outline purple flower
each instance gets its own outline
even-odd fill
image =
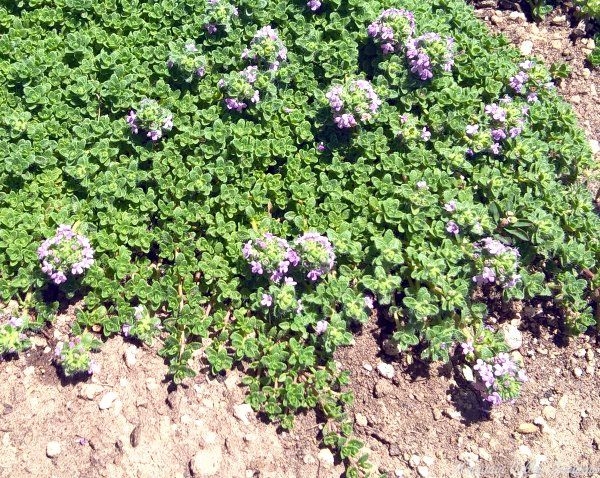
[[[297,285],[297,283],[293,278],[289,277],[285,277],[284,280],[284,285],[293,286]]]
[[[501,397],[498,392],[493,392],[493,393],[486,397],[486,401],[490,402],[491,405],[498,405],[502,403],[503,401]]]
[[[321,3],[319,0],[309,0],[306,5],[308,6],[310,10],[314,12],[320,8],[322,4]]]
[[[132,326],[129,324],[123,324],[122,327],[122,332],[125,337],[129,337],[130,331]]]
[[[452,213],[456,211],[457,207],[457,202],[454,200],[450,200],[449,202],[444,205],[444,209],[448,212]]]
[[[18,328],[22,326],[24,322],[22,318],[20,317],[14,317],[14,316],[10,318],[8,322],[13,328]]]
[[[251,261],[250,266],[251,264],[251,272],[257,274],[263,274],[263,269],[261,263],[257,261]]]
[[[246,103],[235,98],[225,98],[225,100],[224,101],[228,110],[234,110],[240,112],[242,112],[246,107],[247,109],[247,105]]]
[[[370,82],[362,79],[348,80],[344,85],[334,85],[325,95],[329,102],[335,124],[341,129],[346,128],[351,128],[357,125],[359,120],[362,122],[369,122],[377,112],[382,103]]]
[[[326,332],[326,331],[328,327],[328,322],[324,320],[319,320],[321,321],[318,321],[315,327],[315,331],[316,335],[321,335]]]
[[[262,299],[260,303],[262,305],[266,307],[270,307],[272,305],[273,301],[273,299],[271,295],[264,293],[262,295]]]
[[[525,84],[529,78],[527,74],[523,71],[521,71],[516,75],[510,78],[509,85],[515,92],[520,94],[523,93]]]
[[[364,297],[364,305],[369,309],[374,309],[374,302],[372,297],[367,295],[367,296]]]
[[[424,141],[429,141],[430,137],[431,139],[431,134],[427,128],[425,127],[423,127],[421,134],[421,139]]]
[[[100,365],[100,364],[93,360],[90,360],[90,362],[88,372],[90,375],[99,373],[101,368]]]
[[[367,27],[367,31],[368,35],[381,44],[381,49],[383,54],[389,54],[401,49],[409,38],[414,34],[415,26],[415,22],[413,13],[403,9],[391,8],[383,11],[376,20]]]
[[[485,113],[491,116],[495,121],[504,122],[506,121],[506,110],[495,103],[485,106]]]
[[[466,129],[466,133],[468,136],[472,136],[476,134],[477,133],[479,129],[479,125],[475,124],[471,125],[467,125]]]
[[[317,151],[322,152],[326,150],[326,148],[323,142],[319,142],[317,146]]]
[[[497,155],[500,153],[501,149],[500,144],[496,142],[495,144],[494,142],[490,148],[493,154]]]
[[[253,250],[252,245],[252,241],[248,241],[244,246],[242,250],[243,255],[244,259],[248,259],[250,256]]]
[[[454,51],[455,47],[453,39],[449,37],[443,38],[437,33],[430,32],[413,39],[409,39],[406,43],[406,56],[409,62],[411,72],[417,75],[423,81],[433,78],[434,70],[450,71],[454,63]]]
[[[519,135],[522,131],[522,128],[518,127],[511,127],[509,130],[509,134],[510,138],[514,138]]]
[[[467,355],[474,352],[473,342],[471,341],[467,341],[469,342],[461,343],[462,351],[463,355]]]
[[[416,183],[417,189],[421,190],[426,189],[427,189],[427,185],[426,181],[422,180]]]
[[[506,133],[501,129],[495,129],[491,131],[491,133],[492,139],[496,142],[500,141],[506,138]]]
[[[310,270],[307,274],[307,278],[312,281],[314,282],[315,281],[322,275],[322,271],[321,271],[318,269],[312,269],[314,270]]]
[[[538,99],[537,93],[535,92],[529,92],[527,96],[527,101],[530,103],[536,102]]]
[[[213,23],[207,23],[205,26],[205,28],[209,34],[213,34],[217,32],[217,25]]]
[[[448,221],[446,225],[446,231],[451,234],[456,235],[458,235],[460,231],[460,229],[456,222],[452,221]]]

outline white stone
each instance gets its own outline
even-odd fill
[[[510,11],[509,17],[511,20],[521,22],[525,22],[526,20],[524,13],[516,11],[512,11],[511,13]]]
[[[431,475],[427,466],[419,466],[417,469],[418,475],[422,478],[427,478]]]
[[[211,447],[198,451],[194,456],[190,462],[190,470],[193,476],[203,477],[218,476],[222,460],[222,450],[218,447]]]
[[[422,459],[423,464],[429,467],[433,466],[434,462],[435,461],[433,457],[427,456],[423,456]]]
[[[372,365],[366,362],[365,361],[362,365],[365,370],[370,372],[370,371],[374,370],[373,369]]]
[[[46,449],[46,453],[47,457],[52,458],[53,458],[57,456],[61,453],[61,447],[60,443],[55,441],[52,441],[47,443]]]
[[[490,453],[486,450],[480,447],[478,450],[478,454],[480,458],[486,461],[491,461],[492,459],[492,457]]]
[[[520,51],[523,56],[527,56],[531,55],[533,48],[533,42],[529,40],[526,40],[521,43],[520,47]],[[516,12],[511,12],[514,13]]]
[[[130,368],[134,367],[137,362],[137,358],[136,356],[137,352],[137,348],[136,347],[131,345],[132,346],[127,347],[123,355],[124,356],[124,360],[127,367]]]
[[[459,454],[459,460],[467,464],[468,467],[473,468],[479,460],[479,457],[476,453],[466,451]]]
[[[531,448],[526,445],[521,445],[519,448],[519,453],[523,455],[523,456],[530,457],[532,454]]]
[[[583,374],[583,370],[581,368],[577,367],[573,369],[573,373],[576,378],[581,378],[581,377]]]
[[[548,420],[554,420],[556,417],[557,412],[556,408],[550,405],[548,405],[543,408],[542,415]]]
[[[105,410],[111,408],[115,402],[117,400],[118,396],[115,392],[111,391],[110,391],[103,395],[103,396],[98,404],[99,409],[101,410]]]
[[[501,326],[501,332],[503,336],[506,343],[511,351],[519,349],[523,343],[523,337],[521,332],[514,324],[506,323]]]
[[[355,422],[358,426],[365,427],[369,424],[368,423],[367,418],[363,415],[359,413],[356,413],[355,416]]]
[[[391,380],[394,376],[394,370],[393,365],[382,362],[381,362],[377,365],[377,369],[380,375]]]
[[[600,144],[598,140],[590,140],[589,143],[593,154],[597,154],[600,153]]]
[[[329,467],[333,467],[334,463],[334,456],[330,449],[326,448],[324,448],[319,451],[318,455],[318,459],[324,466]]]
[[[104,390],[103,386],[98,384],[90,383],[88,384],[83,384],[80,391],[79,396],[88,400],[93,400]]]
[[[234,417],[241,421],[243,423],[247,425],[250,424],[249,417],[253,412],[252,407],[248,404],[239,404],[234,406],[234,410],[233,413]]]
[[[420,465],[421,461],[421,460],[420,456],[414,454],[410,456],[409,461],[409,465],[412,467],[410,468],[415,468]]]

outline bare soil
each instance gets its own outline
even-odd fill
[[[313,413],[299,416],[292,433],[279,433],[274,425],[264,423],[242,406],[244,398],[240,372],[234,370],[224,377],[211,378],[205,369],[183,386],[176,387],[165,379],[168,368],[153,348],[141,347],[117,337],[108,340],[96,358],[102,367],[99,373],[81,382],[62,379],[52,363],[52,347],[73,316],[67,313],[57,319],[56,326],[35,339],[35,348],[0,365],[0,477],[111,477],[150,478],[204,476],[240,478],[340,477],[344,466],[330,461],[331,455],[318,448],[319,425]],[[383,342],[392,331],[390,325],[373,318],[355,336],[355,345],[338,352],[337,359],[350,373],[356,399],[350,413],[378,471],[391,478],[408,477],[452,478],[509,477],[600,477],[600,387],[597,380],[600,345],[594,335],[566,341],[541,308],[515,307],[497,319],[517,325],[525,338],[519,350],[530,378],[518,402],[489,410],[452,365],[420,363],[417,355],[390,356],[383,353]],[[600,139],[600,72],[587,69],[585,59],[591,45],[589,37],[581,37],[572,11],[556,11],[538,26],[488,0],[476,12],[496,32],[502,32],[523,50],[528,48],[548,64],[562,62],[571,65],[572,75],[559,84],[559,91],[573,106],[591,143]],[[391,381],[380,376],[376,368],[380,361],[392,364],[396,374]]]

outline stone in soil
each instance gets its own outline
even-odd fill
[[[222,450],[218,447],[211,447],[198,451],[194,456],[190,462],[190,471],[193,476],[203,477],[218,476],[222,460]]]
[[[334,463],[334,458],[333,454],[330,449],[326,448],[324,448],[319,451],[318,455],[318,459],[321,463],[322,464],[327,467],[333,467]]]
[[[103,396],[98,404],[99,409],[101,410],[105,410],[111,408],[115,402],[117,400],[118,396],[115,392],[111,391],[109,392],[108,392]]]
[[[249,425],[250,421],[249,422],[249,417],[253,412],[252,407],[248,404],[240,404],[234,406],[234,410],[233,414],[235,418],[239,419],[243,424]]]
[[[60,443],[55,441],[52,441],[47,443],[46,450],[46,456],[50,458],[53,458],[57,456],[61,453],[61,447]]]
[[[536,433],[540,430],[539,429],[535,424],[531,423],[521,423],[517,429],[516,431],[521,434],[531,434]]]
[[[103,386],[97,384],[91,383],[89,384],[83,384],[80,391],[79,396],[88,400],[92,400],[104,390]]]
[[[391,380],[394,376],[394,370],[393,365],[382,362],[381,362],[377,365],[377,369],[380,375],[386,378]]]
[[[514,325],[510,323],[506,323],[501,326],[501,331],[505,341],[511,351],[519,349],[523,343],[523,337],[521,331]]]

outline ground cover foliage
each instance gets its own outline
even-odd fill
[[[72,0],[0,0],[0,297],[36,311],[33,319],[9,320],[0,336],[4,351],[21,350],[19,335],[50,321],[60,303],[82,300],[73,331],[75,337],[100,324],[104,336],[122,332],[150,343],[159,332],[164,338],[163,354],[177,383],[193,373],[189,361],[204,339],[207,360],[215,374],[243,362],[251,405],[290,428],[295,410],[317,406],[335,421],[324,441],[350,460],[360,451],[342,411],[352,396],[342,390],[349,377],[332,361],[335,348],[352,343],[351,324],[366,321],[374,306],[397,324],[394,338],[402,350],[422,342],[426,359],[448,361],[456,343],[462,343],[466,361],[494,361],[505,348],[485,325],[487,294],[501,293],[506,300],[551,296],[562,314],[564,330],[579,334],[595,323],[592,307],[596,298],[599,222],[582,178],[592,165],[591,153],[570,109],[549,86],[547,71],[537,63],[523,63],[502,37],[492,37],[461,0],[405,1],[400,6],[414,14],[416,37],[432,31],[440,36],[439,57],[449,61],[440,44],[453,44],[452,63],[435,69],[431,80],[415,75],[401,45],[386,54],[367,28],[393,1],[327,0],[314,10],[301,1],[242,0],[230,9],[218,10],[202,1]],[[95,257],[89,269],[56,284],[41,270],[38,249],[63,224],[89,239]],[[379,101],[357,126],[336,123],[327,95],[332,87],[369,80]],[[277,258],[288,261],[285,271],[260,267]],[[506,384],[507,399],[519,393],[515,381]],[[285,241],[268,248],[269,233]],[[510,124],[500,133],[503,110]],[[295,244],[302,257],[288,255]]]

